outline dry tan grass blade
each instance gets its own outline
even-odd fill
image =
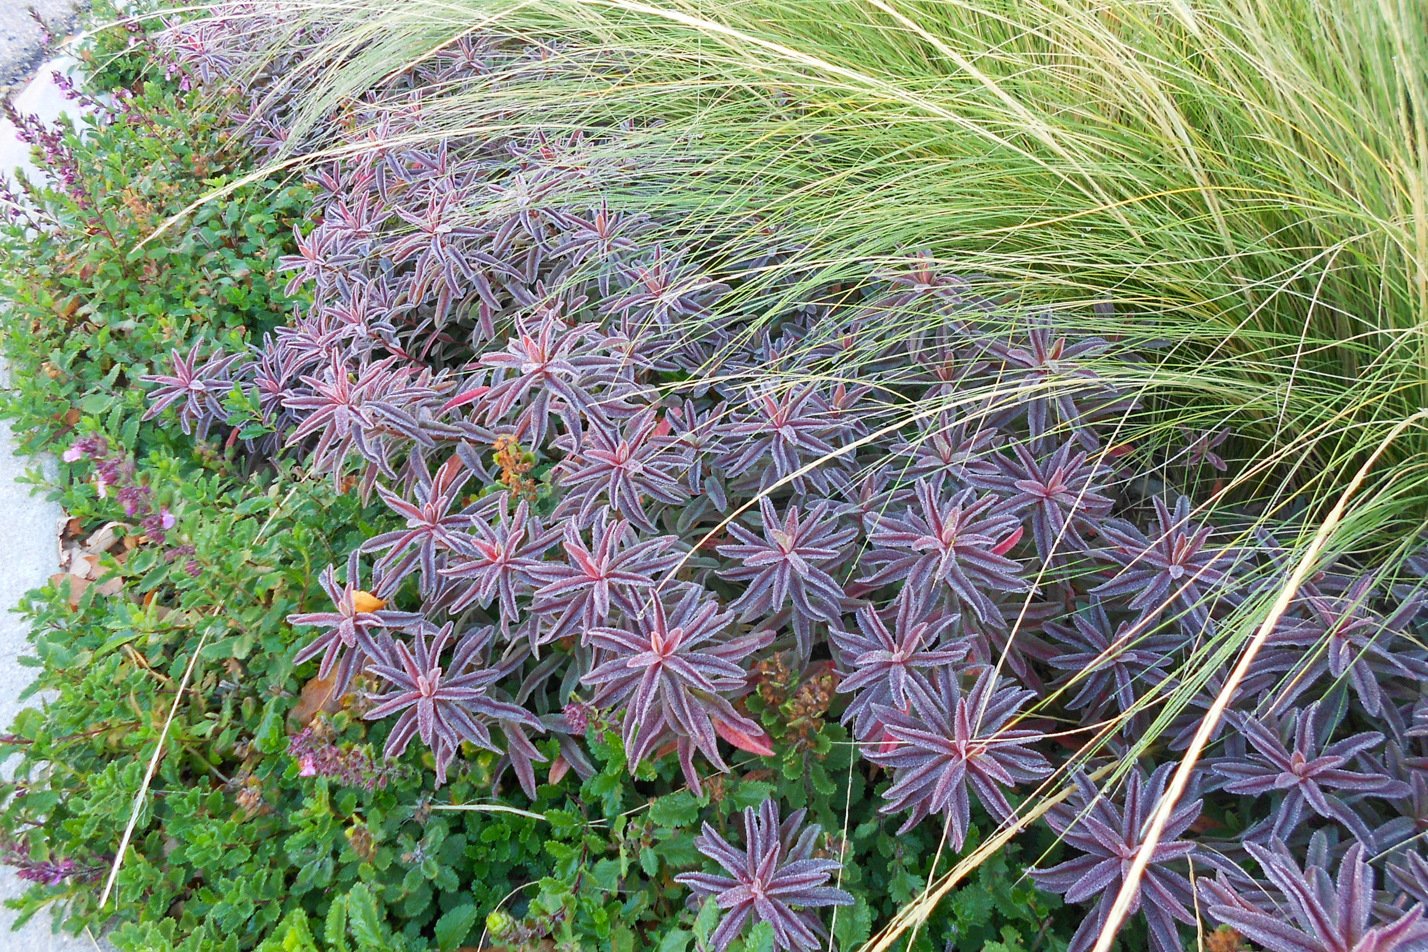
[[[207,638],[207,631],[200,638],[190,658],[178,687],[146,771],[144,779],[135,797],[130,817],[118,847],[100,899],[100,909],[105,906],[115,884],[125,854],[142,811],[144,801],[162,755],[166,739]]]

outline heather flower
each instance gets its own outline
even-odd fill
[[[1371,845],[1374,839],[1367,826],[1340,794],[1354,797],[1403,798],[1411,793],[1409,786],[1386,775],[1350,769],[1356,759],[1384,743],[1384,735],[1375,731],[1361,732],[1326,745],[1320,737],[1329,732],[1325,723],[1329,711],[1318,703],[1291,712],[1279,729],[1271,722],[1240,715],[1234,720],[1240,735],[1250,744],[1248,755],[1222,758],[1210,766],[1213,774],[1221,780],[1223,789],[1244,796],[1281,795],[1272,812],[1272,821],[1265,836],[1286,842],[1303,821],[1306,807],[1320,816],[1337,822],[1363,842]],[[1289,737],[1289,747],[1281,736]]]
[[[457,549],[443,573],[448,578],[460,580],[461,584],[455,586],[449,610],[454,614],[476,603],[485,609],[498,601],[503,625],[508,627],[518,616],[517,597],[533,589],[536,579],[534,572],[545,552],[560,538],[557,530],[543,528],[523,499],[511,513],[509,494],[487,497],[483,506],[469,518],[469,534],[459,538]]]
[[[1111,579],[1091,591],[1103,598],[1128,598],[1127,606],[1140,614],[1139,620],[1148,624],[1168,608],[1179,608],[1178,624],[1187,635],[1195,636],[1211,624],[1210,611],[1215,599],[1229,601],[1236,598],[1231,587],[1234,552],[1210,545],[1211,529],[1191,520],[1191,503],[1184,495],[1177,499],[1173,512],[1159,496],[1152,498],[1158,527],[1150,539],[1129,523],[1111,519],[1098,527],[1106,544],[1102,552],[1121,568]]]
[[[385,788],[389,780],[390,769],[376,763],[367,751],[359,747],[337,745],[326,733],[313,727],[307,727],[290,737],[288,753],[299,764],[299,777],[320,777],[334,780],[343,785],[371,791]]]
[[[735,522],[727,527],[733,543],[715,547],[718,554],[736,564],[719,572],[724,579],[747,583],[746,589],[729,608],[740,612],[741,621],[778,613],[790,607],[800,653],[806,658],[812,650],[814,622],[836,624],[841,618],[845,595],[841,584],[827,571],[845,558],[845,550],[856,537],[852,525],[840,525],[832,503],[820,503],[805,512],[791,504],[781,519],[768,497],[758,500],[763,530],[759,536]]]
[[[673,570],[684,557],[683,546],[672,535],[640,539],[628,522],[603,512],[598,513],[589,530],[589,544],[574,523],[566,525],[562,543],[567,559],[543,562],[531,568],[531,576],[540,587],[535,590],[532,605],[533,612],[553,620],[544,637],[551,640],[609,623],[615,609],[637,616],[654,597],[659,577]]]
[[[897,517],[873,512],[868,535],[872,547],[863,559],[878,569],[861,581],[866,585],[879,586],[896,583],[903,587],[899,598],[926,599],[945,591],[984,624],[1000,618],[999,608],[987,592],[1023,592],[1027,584],[1019,575],[1020,566],[1004,554],[1021,538],[1022,528],[1014,517],[997,510],[995,498],[963,489],[944,502],[934,483],[923,479],[915,485],[915,503]]]
[[[1119,804],[1104,794],[1084,775],[1075,776],[1076,794],[1047,813],[1047,821],[1067,845],[1082,854],[1048,869],[1030,871],[1037,886],[1062,895],[1068,903],[1095,903],[1071,940],[1068,952],[1085,952],[1091,948],[1141,847],[1146,826],[1161,800],[1175,765],[1164,764],[1147,778],[1138,767],[1129,771]],[[1197,920],[1190,908],[1192,889],[1181,863],[1197,853],[1195,842],[1181,838],[1200,815],[1201,800],[1179,802],[1168,820],[1130,906],[1130,914],[1141,912],[1148,923],[1152,952],[1183,952],[1176,922],[1194,925]]]
[[[689,448],[668,435],[652,407],[619,425],[591,425],[568,457],[559,464],[554,482],[565,492],[555,515],[587,524],[598,509],[605,506],[647,533],[657,531],[646,509],[646,500],[676,506],[690,496],[682,475],[689,465]]]
[[[81,883],[97,879],[104,871],[104,865],[84,865],[72,859],[60,859],[38,860],[31,856],[28,843],[21,841],[0,843],[0,863],[13,868],[18,879],[51,887],[59,886],[68,882]]]
[[[299,651],[294,660],[299,665],[320,655],[319,676],[323,678],[333,677],[336,695],[345,692],[353,676],[377,650],[377,635],[386,630],[409,631],[424,621],[421,614],[387,609],[385,600],[362,588],[357,551],[353,551],[348,558],[346,580],[341,586],[336,581],[334,567],[330,565],[319,576],[319,583],[333,603],[333,611],[297,613],[288,616],[287,621],[294,626],[316,626],[325,629],[320,636]]]
[[[1428,948],[1428,925],[1421,906],[1387,912],[1374,903],[1375,872],[1367,861],[1363,844],[1351,844],[1334,879],[1325,867],[1311,862],[1301,869],[1280,843],[1269,849],[1250,842],[1245,844],[1272,885],[1283,895],[1282,903],[1244,895],[1223,876],[1200,880],[1202,903],[1211,918],[1229,926],[1267,952],[1422,952]]]
[[[890,628],[882,613],[869,605],[858,609],[852,631],[839,626],[830,629],[830,636],[840,659],[837,692],[854,694],[842,718],[842,723],[852,723],[854,736],[862,740],[873,739],[881,726],[878,710],[885,707],[907,712],[913,690],[933,691],[929,672],[964,661],[972,647],[959,637],[959,614],[939,611],[930,614],[911,600],[899,599],[896,605],[896,617]]]
[[[467,633],[456,641],[451,658],[443,664],[440,657],[453,640],[453,627],[450,622],[434,632],[420,629],[410,643],[383,638],[369,666],[372,673],[387,683],[389,690],[372,695],[374,705],[363,716],[371,721],[398,714],[383,751],[387,758],[399,757],[416,736],[435,754],[436,784],[443,785],[462,740],[499,753],[490,733],[490,723],[544,731],[541,721],[520,707],[491,697],[489,688],[506,673],[501,669],[480,667],[480,654],[492,634],[489,628]],[[534,797],[534,782],[522,778],[527,794]]]
[[[899,832],[905,832],[933,813],[945,814],[947,833],[954,849],[961,850],[971,820],[969,790],[975,791],[983,807],[1000,821],[1014,813],[1004,789],[1046,777],[1052,765],[1029,745],[1042,735],[1033,729],[1008,727],[1033,692],[1006,685],[992,669],[982,669],[970,691],[963,693],[957,673],[943,666],[932,672],[930,690],[914,682],[907,692],[910,709],[881,708],[877,713],[888,741],[879,747],[864,747],[864,756],[893,771],[893,783],[884,794],[883,813],[909,813]]]
[[[715,897],[716,905],[726,912],[709,939],[714,949],[720,952],[728,948],[749,922],[767,922],[773,929],[774,949],[812,952],[821,947],[826,931],[810,909],[853,904],[853,896],[826,883],[841,869],[838,860],[813,858],[814,848],[822,829],[817,825],[803,826],[805,810],[797,810],[781,822],[777,803],[766,799],[758,808],[744,809],[744,849],[735,848],[706,822],[694,844],[702,854],[718,863],[729,875],[687,873],[677,876],[675,881],[688,886],[698,895]]]
[[[589,702],[596,708],[621,707],[621,730],[629,762],[633,767],[647,757],[657,742],[673,735],[685,778],[697,792],[702,788],[691,758],[696,749],[721,771],[727,768],[717,749],[716,731],[729,735],[729,729],[752,738],[763,736],[760,726],[734,709],[727,697],[745,689],[748,675],[740,663],[772,640],[768,632],[761,631],[733,638],[724,637],[734,617],[698,587],[690,586],[670,607],[656,597],[643,612],[616,626],[603,626],[587,630],[586,641],[601,652],[602,661],[582,679],[597,689]]]

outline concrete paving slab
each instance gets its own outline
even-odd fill
[[[0,422],[0,510],[6,517],[5,567],[0,573],[0,729],[10,724],[19,710],[43,700],[20,701],[20,694],[32,681],[32,669],[19,665],[19,658],[29,653],[26,626],[13,610],[25,592],[43,584],[58,568],[58,539],[63,514],[58,505],[33,493],[24,476],[36,467],[53,475],[54,461],[28,459],[17,454],[16,441],[8,423]],[[16,914],[0,905],[0,950],[23,950],[27,952],[91,952],[102,947],[94,938],[55,935],[47,916],[34,917],[20,931],[10,931]],[[51,120],[73,108],[50,79],[54,69],[67,73],[75,66],[72,60],[58,60],[45,64],[34,81],[13,99],[19,111]],[[31,174],[43,174],[30,163],[28,146],[15,140],[13,126],[0,118],[0,174],[23,168]],[[26,886],[9,867],[0,867],[0,901],[22,894]],[[0,38],[5,37],[9,6],[20,0],[0,0]],[[10,386],[9,371],[0,361],[0,386]],[[0,764],[0,773],[8,777],[12,766]],[[0,58],[5,54],[0,42]]]
[[[63,36],[71,31],[78,10],[88,6],[88,0],[0,0],[0,90],[16,85],[27,79],[31,71],[45,55],[43,31],[31,14],[31,8],[36,11],[56,36]]]

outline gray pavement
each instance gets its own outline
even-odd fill
[[[27,79],[46,53],[42,46],[42,35],[40,27],[31,16],[31,7],[36,10],[57,36],[63,36],[71,31],[77,9],[88,4],[88,0],[0,0],[0,91],[13,87]]]
[[[32,487],[22,480],[30,469],[53,470],[53,461],[19,457],[9,424],[0,423],[0,509],[6,524],[4,566],[0,573],[0,730],[6,729],[21,708],[40,703],[42,699],[19,700],[20,692],[31,683],[33,669],[20,666],[17,659],[29,652],[26,626],[13,609],[26,591],[41,585],[58,570],[60,524],[63,513],[56,504],[32,494]],[[38,915],[18,931],[11,931],[15,912],[0,906],[0,949],[28,952],[77,952],[101,948],[92,937],[54,936],[47,916]],[[38,76],[13,98],[18,110],[51,119],[71,106],[55,88],[49,76],[52,70],[69,71],[74,62],[58,60],[48,62]],[[28,147],[16,141],[9,123],[0,118],[0,173],[22,168],[35,174],[28,157]],[[25,886],[8,867],[0,866],[0,901],[23,893]],[[11,16],[10,6],[22,0],[0,0],[0,40],[4,40]],[[0,385],[9,386],[9,371],[0,361]],[[10,776],[11,765],[0,765],[0,774]],[[0,45],[0,58],[10,54]]]

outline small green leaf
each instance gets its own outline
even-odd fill
[[[435,924],[434,931],[438,947],[443,952],[450,952],[459,947],[470,932],[479,917],[479,913],[475,905],[470,903],[454,907],[442,915]]]
[[[358,943],[359,949],[390,952],[392,943],[383,924],[382,917],[375,898],[369,888],[364,884],[358,883],[352,887],[347,896],[351,933]]]

